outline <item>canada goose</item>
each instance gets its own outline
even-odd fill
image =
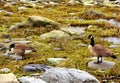
[[[36,52],[36,50],[32,47],[25,44],[12,44],[9,46],[10,50],[9,48],[10,53],[14,53],[23,57],[24,57],[25,54],[32,52]]]
[[[97,64],[102,63],[102,57],[111,57],[115,59],[117,59],[117,58],[113,53],[112,51],[107,48],[103,46],[98,44],[94,45],[94,37],[91,35],[88,36],[88,37],[91,41],[89,46],[88,47],[89,51],[94,55],[97,56],[97,62],[94,62]],[[98,59],[101,58],[101,60]]]

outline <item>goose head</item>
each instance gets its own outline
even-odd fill
[[[9,51],[10,53],[14,53],[14,50],[15,44],[11,44],[9,47]]]
[[[91,34],[90,36],[89,34],[88,39],[93,39],[94,38]]]

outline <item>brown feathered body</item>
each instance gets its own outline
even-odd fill
[[[89,47],[88,47],[91,53],[93,53],[95,56],[100,57],[112,57],[114,55],[112,51],[105,47],[101,45],[97,44],[93,46],[89,45]]]
[[[16,55],[24,56],[26,50],[36,51],[34,49],[34,48],[25,44],[16,44],[14,48],[14,53],[18,54]]]

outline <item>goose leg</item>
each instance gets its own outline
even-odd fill
[[[98,56],[97,58],[97,62],[93,62],[96,64],[99,64],[100,63],[99,58]]]
[[[101,55],[101,59],[100,63],[102,63],[102,57]]]

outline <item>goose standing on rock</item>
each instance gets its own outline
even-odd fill
[[[90,45],[88,47],[89,51],[94,55],[97,57],[97,62],[93,62],[97,64],[102,63],[102,57],[111,57],[115,59],[117,59],[117,58],[113,53],[112,51],[107,48],[103,46],[98,44],[94,45],[94,37],[91,35],[89,35],[88,38],[89,39],[91,40]],[[98,59],[101,58],[101,60]]]
[[[22,59],[25,55],[26,54],[32,52],[36,52],[36,50],[32,47],[25,44],[11,44],[9,47],[10,54],[11,53],[15,53],[17,55],[22,56]]]

